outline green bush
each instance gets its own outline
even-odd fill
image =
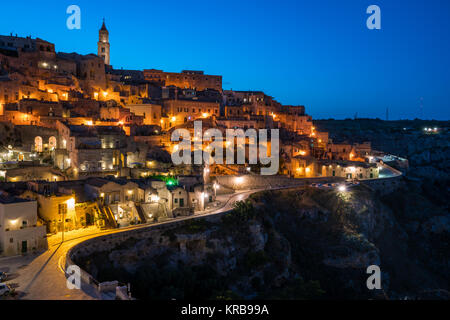
[[[182,229],[183,232],[192,233],[190,234],[196,233],[200,233],[205,231],[208,230],[210,225],[206,220],[202,219],[192,219],[187,221]]]
[[[233,211],[226,215],[222,219],[222,223],[227,226],[231,226],[233,227],[238,226],[242,226],[246,222],[256,217],[256,211],[251,201],[247,200],[248,201],[239,201],[235,203]]]

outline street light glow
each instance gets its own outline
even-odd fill
[[[338,190],[341,192],[345,192],[347,189],[345,185],[340,185],[342,186],[339,186]]]
[[[75,209],[75,200],[76,199],[72,198],[68,200],[67,201],[67,208],[70,209]]]

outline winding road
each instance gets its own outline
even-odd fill
[[[79,236],[75,235],[62,243],[50,245],[49,249],[44,253],[4,258],[0,259],[0,270],[5,271],[10,275],[6,282],[17,291],[19,299],[32,300],[85,300],[108,299],[108,296],[102,295],[91,286],[83,283],[80,291],[76,289],[72,290],[67,287],[66,280],[66,275],[64,269],[66,256],[69,250],[78,244],[90,239],[105,235],[112,234],[145,228],[154,228],[159,225],[168,224],[179,221],[194,219],[226,212],[232,210],[234,202],[246,200],[250,195],[265,189],[257,189],[249,191],[244,191],[227,196],[219,196],[226,199],[223,206],[195,214],[195,215],[187,217],[182,217],[159,223],[135,226],[124,228],[85,234],[81,231]]]
[[[34,300],[81,300],[108,299],[112,297],[102,295],[90,285],[82,284],[81,290],[76,289],[72,290],[67,287],[65,269],[65,261],[68,251],[75,246],[87,240],[105,235],[112,234],[145,228],[154,228],[161,225],[218,214],[230,211],[236,201],[241,201],[246,199],[251,195],[258,192],[266,190],[276,190],[296,188],[303,186],[299,185],[273,188],[257,189],[238,192],[230,195],[223,195],[216,197],[224,204],[219,208],[215,208],[197,213],[192,216],[178,218],[159,223],[134,226],[118,229],[101,231],[97,232],[92,230],[76,232],[66,239],[63,243],[59,242],[53,241],[54,244],[49,244],[49,249],[44,253],[5,258],[0,258],[0,270],[8,273],[9,277],[6,282],[17,291],[19,299]],[[387,166],[383,169],[383,178],[397,176],[398,172]]]

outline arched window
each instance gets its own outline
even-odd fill
[[[35,151],[40,153],[41,152],[43,151],[43,142],[42,137],[38,136],[35,139]]]
[[[49,146],[50,150],[52,150],[56,149],[57,145],[57,141],[55,137],[53,136],[49,138]]]

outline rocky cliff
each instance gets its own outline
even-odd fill
[[[215,220],[195,220],[167,231],[154,233],[151,237],[140,239],[131,238],[112,249],[78,258],[77,263],[100,281],[117,280],[126,283],[130,282],[134,296],[143,299],[177,299],[190,298],[213,299],[241,298],[306,299],[382,299],[421,298],[425,297],[448,298],[448,289],[449,227],[441,222],[447,218],[440,211],[425,217],[415,210],[416,217],[408,216],[409,208],[398,195],[381,196],[361,185],[344,193],[331,190],[300,188],[295,190],[266,192],[255,195],[249,201],[238,203],[234,211]],[[366,288],[367,267],[374,264],[380,265],[382,273],[382,290],[371,291]],[[412,190],[400,190],[404,195]]]

